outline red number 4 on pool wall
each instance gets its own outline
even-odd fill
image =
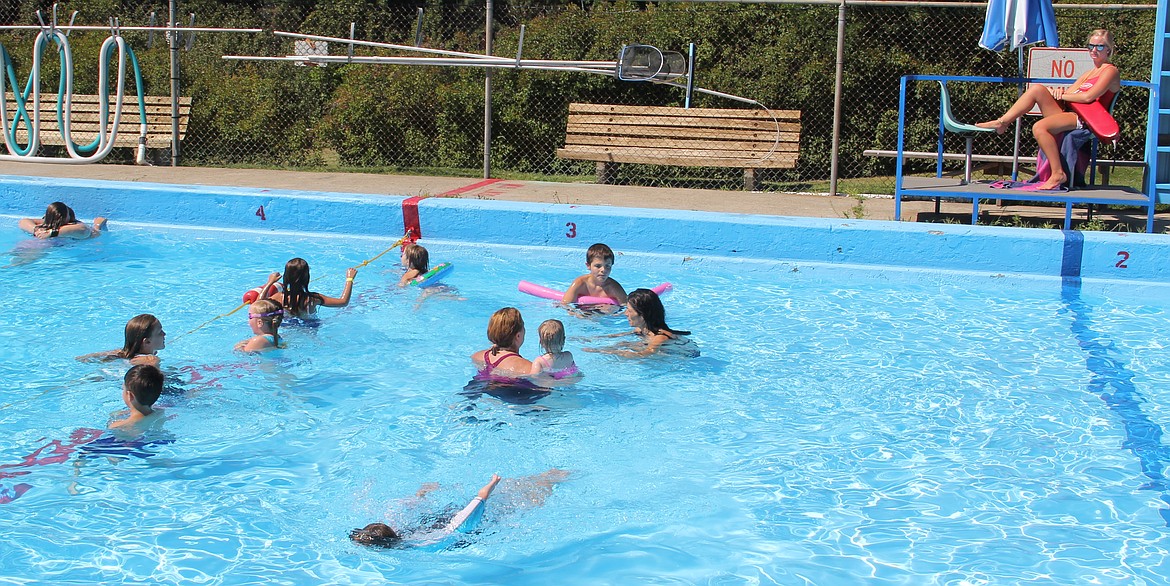
[[[566,236],[568,238],[575,238],[577,234],[577,230],[575,222],[569,222],[565,224],[568,229]]]
[[[265,221],[267,219],[266,218],[263,206],[261,205],[254,214],[259,217],[261,221]]]
[[[1126,263],[1130,257],[1130,254],[1126,251],[1118,251],[1117,255],[1121,258],[1116,262],[1115,267],[1124,269],[1128,267]]]

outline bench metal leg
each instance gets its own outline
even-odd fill
[[[1071,220],[1073,205],[1071,201],[1066,202],[1065,211],[1065,216],[1063,229],[1067,231],[1071,229]]]
[[[609,162],[597,162],[596,165],[597,183],[602,184],[612,184],[616,182],[617,176],[617,163]]]
[[[972,169],[973,139],[973,137],[969,136],[966,139],[965,164],[963,185],[967,185],[971,183]]]
[[[743,172],[744,188],[745,191],[755,191],[757,187],[757,170],[753,168],[745,168]]]

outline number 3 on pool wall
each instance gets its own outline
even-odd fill
[[[1130,257],[1129,253],[1125,251],[1118,251],[1117,254],[1119,258],[1114,267],[1123,269],[1128,268],[1126,261],[1128,261]]]
[[[569,229],[565,234],[567,238],[575,238],[577,234],[577,230],[575,222],[567,222],[565,226]]]

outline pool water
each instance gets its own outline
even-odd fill
[[[258,357],[234,353],[233,344],[250,336],[243,312],[204,323],[238,306],[241,295],[294,255],[308,259],[321,293],[339,294],[345,271],[389,247],[383,239],[119,226],[100,239],[20,253],[23,265],[0,269],[0,339],[0,465],[15,464],[55,439],[67,442],[78,429],[103,428],[122,406],[119,389],[125,365],[77,362],[74,356],[120,347],[124,322],[141,312],[159,315],[169,336],[161,355],[171,386],[160,402],[169,418],[134,455],[66,451],[60,459],[0,471],[28,473],[0,479],[0,489],[26,483],[28,492],[0,507],[0,579],[91,582],[620,584],[625,583],[813,584],[1165,583],[1168,579],[1170,498],[1161,428],[1170,417],[1167,296],[1123,292],[1124,300],[1050,279],[966,277],[942,273],[896,273],[786,263],[640,254],[620,254],[613,275],[628,289],[671,281],[676,287],[665,299],[670,326],[690,330],[702,353],[697,359],[627,359],[580,350],[611,342],[572,339],[628,330],[623,316],[573,317],[550,302],[516,292],[520,279],[560,288],[584,270],[584,250],[519,248],[425,241],[433,263],[452,261],[452,295],[418,301],[418,289],[399,290],[396,250],[359,270],[350,307],[323,311],[319,328],[283,327],[288,349]],[[465,391],[474,372],[468,355],[489,345],[484,330],[493,310],[518,306],[529,328],[523,355],[540,355],[535,328],[548,317],[564,320],[584,381],[527,402]],[[503,486],[491,499],[480,530],[449,549],[381,550],[355,546],[347,531],[374,521],[406,525],[424,511],[463,505],[494,472],[513,478],[553,469],[572,472],[540,506]],[[425,481],[442,485],[423,505],[404,503]],[[20,232],[0,229],[0,251],[28,245]]]

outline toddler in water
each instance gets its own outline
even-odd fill
[[[579,378],[581,374],[571,353],[563,350],[565,339],[565,330],[562,322],[555,319],[550,319],[543,322],[538,329],[540,344],[546,353],[535,359],[532,363],[531,375],[538,375],[549,376],[557,380],[564,379],[575,376]]]
[[[281,307],[275,302],[269,299],[260,299],[249,306],[249,324],[255,336],[236,345],[235,349],[246,352],[258,352],[281,347],[282,345],[278,332],[284,313]]]

